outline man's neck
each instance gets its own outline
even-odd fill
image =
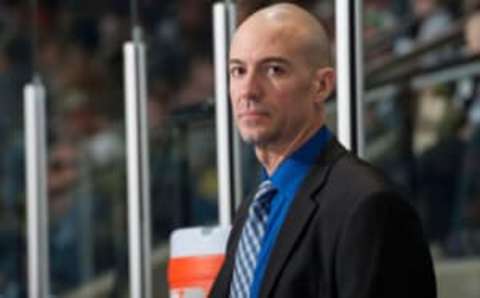
[[[270,144],[262,146],[256,146],[255,151],[257,158],[267,172],[270,177],[282,162],[309,140],[323,125],[323,121],[320,123],[314,123],[313,125],[307,126],[303,129],[297,133],[296,137],[290,142],[285,144]]]

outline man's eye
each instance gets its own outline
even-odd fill
[[[270,76],[279,76],[284,74],[285,72],[285,71],[281,66],[275,65],[271,65],[267,66],[267,74]]]
[[[230,71],[230,76],[233,77],[238,77],[242,75],[243,73],[244,75],[245,70],[243,68],[239,67],[231,67],[229,73]]]

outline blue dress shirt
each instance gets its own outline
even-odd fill
[[[260,288],[272,249],[281,227],[285,219],[290,206],[301,184],[319,155],[331,137],[330,131],[324,126],[302,146],[282,162],[270,178],[263,169],[263,175],[264,179],[270,179],[277,191],[271,202],[270,212],[264,237],[257,261],[257,266],[255,270],[250,292],[252,298],[258,297]]]

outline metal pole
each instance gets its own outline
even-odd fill
[[[337,118],[338,136],[341,143],[353,152],[360,156],[364,155],[363,103],[363,73],[362,28],[362,17],[363,9],[361,0],[336,0],[336,28],[337,50]]]
[[[124,66],[126,121],[127,149],[128,204],[130,287],[130,298],[152,298],[151,248],[150,223],[150,198],[148,144],[148,130],[146,105],[147,101],[146,86],[146,67],[145,47],[141,39],[141,31],[139,27],[133,27],[133,42],[124,43],[124,56],[125,62]]]
[[[233,134],[234,140],[233,138],[234,170],[234,211],[238,208],[241,202],[244,197],[243,190],[243,170],[242,166],[243,162],[242,145],[242,141],[238,130],[235,125],[234,121],[232,116],[231,123],[232,121]],[[228,42],[230,43],[235,31],[236,27],[236,21],[237,17],[236,12],[236,6],[232,1],[228,1],[226,6],[228,15],[228,26],[229,38]],[[228,71],[226,71],[227,79],[228,77]]]
[[[48,228],[47,176],[46,113],[45,89],[39,82],[34,80],[34,82],[26,85],[24,89],[25,138],[26,171],[27,189],[26,195],[27,203],[27,224],[28,246],[28,268],[29,298],[44,298],[48,297],[50,284],[49,275]]]
[[[365,157],[365,128],[364,113],[365,109],[364,100],[364,75],[363,34],[363,0],[355,0],[354,3],[355,7],[353,8],[355,15],[354,21],[355,35],[355,46],[352,48],[355,52],[355,70],[356,90],[355,94],[357,121],[356,125],[357,145],[357,153],[359,157]]]
[[[220,225],[225,226],[230,225],[233,211],[232,204],[235,200],[234,174],[233,137],[233,126],[232,115],[229,103],[228,88],[228,48],[230,37],[231,26],[229,22],[229,10],[225,3],[216,3],[213,7],[214,43],[215,65],[215,78],[216,126],[217,148],[217,159],[219,196],[219,219]]]

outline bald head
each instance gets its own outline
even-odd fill
[[[257,11],[246,19],[239,27],[235,34],[233,42],[240,36],[246,34],[253,34],[260,28],[267,28],[277,34],[277,38],[300,47],[304,54],[310,65],[317,67],[331,66],[330,42],[325,28],[314,16],[304,9],[296,5],[289,3],[282,3],[272,5]]]
[[[325,111],[324,104],[334,87],[335,75],[333,68],[329,66],[329,47],[327,35],[321,24],[309,13],[296,5],[288,4],[277,4],[258,11],[245,20],[240,26],[235,34],[231,44],[229,64],[230,80],[230,95],[237,124],[243,139],[255,145],[257,155],[268,172],[275,168],[279,161],[301,145],[325,123]]]

